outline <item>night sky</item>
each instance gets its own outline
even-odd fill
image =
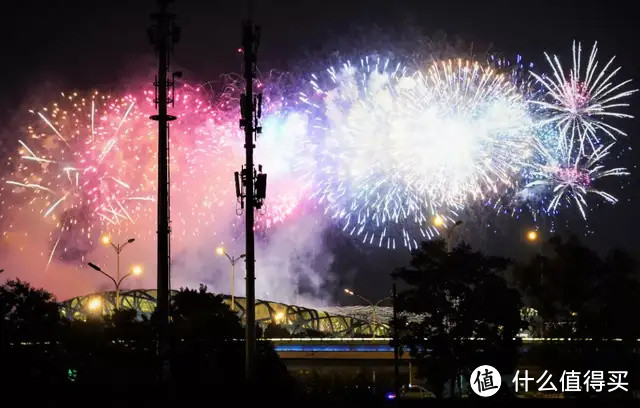
[[[624,66],[619,79],[633,78],[635,86],[639,86],[638,18],[633,5],[615,1],[527,2],[435,1],[325,0],[320,2],[304,1],[255,1],[255,21],[262,27],[262,39],[258,55],[260,68],[292,69],[309,52],[330,47],[335,38],[344,39],[356,25],[365,31],[377,25],[392,35],[409,23],[429,35],[442,30],[452,42],[458,37],[478,49],[492,48],[508,55],[520,54],[542,65],[544,51],[561,54],[568,62],[572,39],[580,40],[587,50],[598,39],[601,60],[617,54],[617,64]],[[98,2],[69,0],[40,2],[23,0],[4,11],[0,32],[2,40],[2,96],[0,100],[0,121],[8,126],[17,111],[36,94],[54,93],[71,88],[119,87],[136,78],[153,78],[154,54],[146,33],[155,4],[151,0]],[[236,50],[240,42],[240,24],[245,10],[243,1],[232,2],[180,0],[171,6],[182,29],[182,38],[175,48],[174,69],[182,69],[187,80],[206,81],[226,72],[239,71],[241,60]],[[638,196],[638,162],[640,119],[632,119],[622,124],[630,138],[622,143],[633,148],[621,157],[621,163],[633,172],[617,195],[621,202],[613,207],[607,205],[589,214],[588,228],[572,220],[572,229],[578,236],[593,231],[583,238],[601,252],[620,245],[638,256],[640,220],[636,211]],[[328,234],[327,239],[335,249],[336,261],[334,268],[342,281],[334,283],[336,294],[342,285],[348,285],[371,297],[384,296],[387,289],[388,272],[406,260],[407,254],[361,248],[335,234]],[[485,248],[516,258],[525,256],[531,248],[524,248],[519,236],[528,223],[514,222],[507,228],[488,232],[481,240]],[[0,128],[0,140],[10,147],[15,140],[11,126]],[[640,102],[637,95],[631,99],[631,114],[640,117]]]

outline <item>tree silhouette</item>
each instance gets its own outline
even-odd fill
[[[612,250],[603,258],[583,244],[575,236],[564,240],[554,236],[549,242],[550,250],[544,256],[539,254],[531,259],[527,264],[516,267],[514,273],[528,305],[539,310],[542,331],[537,335],[544,337],[566,337],[588,339],[588,341],[561,343],[557,345],[544,345],[538,348],[533,358],[549,369],[558,371],[569,367],[584,372],[591,370],[624,370],[635,373],[640,365],[637,355],[637,340],[640,336],[640,331],[633,318],[640,313],[640,284],[637,262],[628,254],[620,250]],[[584,393],[584,396],[604,397],[602,394]]]
[[[155,379],[155,335],[153,327],[148,319],[138,320],[136,310],[121,309],[108,316],[90,316],[85,320],[74,320],[70,322],[63,337],[64,353],[63,357],[68,371],[73,373],[73,382],[83,387],[94,386],[118,395],[126,396],[135,392],[136,387],[152,385]]]
[[[510,372],[514,369],[516,354],[516,343],[513,339],[522,325],[519,310],[521,303],[519,293],[508,286],[502,275],[508,264],[506,259],[498,257],[488,257],[462,243],[448,253],[444,240],[422,242],[418,250],[413,251],[410,266],[397,269],[393,275],[407,283],[409,288],[399,294],[398,302],[400,310],[421,315],[421,321],[407,323],[408,335],[402,339],[408,344],[420,370],[426,377],[437,396],[442,396],[447,380],[452,386],[454,380],[461,375],[470,373],[479,362],[492,365],[500,370]],[[470,340],[479,338],[484,340]]]
[[[58,304],[52,294],[42,289],[34,289],[28,283],[19,280],[11,280],[0,286],[0,317],[6,322],[4,326],[5,339],[12,342],[32,342],[50,340],[60,332],[61,322]]]
[[[0,383],[7,387],[14,384],[28,383],[34,385],[43,385],[57,383],[63,380],[62,370],[55,358],[57,347],[56,342],[59,338],[63,325],[60,317],[58,304],[52,294],[42,289],[35,289],[25,282],[18,280],[9,280],[0,286],[0,357],[2,369],[0,376]]]
[[[265,328],[264,333],[264,337],[269,339],[278,338],[288,338],[292,337],[291,332],[287,329],[281,325],[272,322]]]
[[[223,301],[222,296],[207,292],[207,287],[202,284],[198,290],[182,289],[172,297],[172,315],[173,349],[172,368],[178,383],[178,388],[183,392],[200,391],[205,384],[209,391],[219,393],[220,398],[230,398],[247,392],[249,386],[252,392],[259,392],[262,397],[284,398],[295,390],[293,381],[270,342],[259,340],[257,350],[257,365],[256,370],[259,381],[255,384],[245,384],[244,379],[244,330],[238,317]]]
[[[634,325],[629,323],[629,316],[636,316],[640,311],[640,301],[638,297],[640,286],[637,264],[631,256],[620,250],[613,250],[603,260],[598,254],[581,243],[576,237],[572,236],[565,240],[555,236],[549,241],[550,253],[543,255],[537,254],[527,264],[514,267],[514,274],[528,306],[537,309],[544,324],[541,336],[572,337],[621,338],[635,339],[640,336],[640,330]]]
[[[640,281],[636,261],[628,254],[620,250],[613,250],[605,258],[592,295],[582,310],[577,313],[578,321],[578,331],[585,336],[603,338],[619,338],[633,342],[640,337],[640,327],[632,322],[640,313]]]
[[[207,292],[207,286],[201,285],[198,290],[182,289],[172,297],[172,317],[174,328],[177,334],[186,338],[202,340],[215,340],[223,342],[229,339],[242,337],[244,332],[237,315],[230,310],[228,306],[224,304],[222,296]]]

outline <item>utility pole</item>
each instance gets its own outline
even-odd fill
[[[394,386],[396,398],[398,398],[400,390],[399,367],[399,346],[397,314],[397,296],[396,285],[397,284],[393,283],[392,295],[393,301],[393,329],[394,363]]]
[[[235,171],[235,178],[236,194],[243,210],[246,206],[245,220],[246,238],[245,260],[246,264],[246,304],[245,361],[245,377],[250,382],[255,381],[256,330],[255,323],[255,251],[254,228],[254,211],[261,208],[266,194],[266,174],[262,173],[262,165],[258,166],[259,174],[254,167],[253,152],[257,135],[262,132],[259,123],[262,107],[262,94],[253,95],[253,84],[256,77],[256,58],[260,35],[260,28],[253,25],[251,18],[243,21],[242,36],[242,51],[244,55],[244,68],[245,92],[241,97],[240,104],[241,112],[240,127],[245,131],[245,138],[246,162],[240,173]],[[251,6],[248,14],[251,16]]]
[[[251,17],[251,3],[249,3],[249,18],[242,23],[242,51],[244,55],[244,68],[245,92],[240,98],[240,128],[244,129],[244,147],[246,151],[246,162],[240,173],[235,172],[236,195],[242,209],[246,208],[245,232],[246,238],[245,260],[246,264],[246,297],[245,360],[245,377],[250,382],[255,381],[256,335],[256,314],[255,271],[256,263],[254,225],[254,211],[261,208],[266,194],[267,184],[267,175],[262,172],[262,166],[258,166],[258,172],[254,169],[253,158],[253,151],[257,137],[263,131],[258,121],[262,115],[262,94],[253,95],[253,83],[256,77],[256,55],[260,41],[260,27],[254,26]]]
[[[167,4],[174,0],[157,0],[158,11],[152,14],[153,25],[149,30],[150,39],[158,55],[158,72],[154,82],[155,92],[155,104],[159,114],[150,117],[158,123],[158,186],[157,209],[157,293],[158,331],[158,354],[160,361],[160,381],[166,383],[169,379],[170,374],[169,359],[169,300],[170,266],[170,203],[169,187],[170,183],[169,172],[169,122],[175,120],[175,116],[166,114],[169,103],[173,106],[175,93],[174,82],[176,77],[180,77],[181,73],[177,72],[168,77],[170,59],[173,49],[173,44],[179,40],[179,30],[174,24],[175,15],[167,11]]]

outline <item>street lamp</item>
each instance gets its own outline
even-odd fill
[[[217,247],[216,251],[218,255],[225,255],[229,260],[231,264],[231,310],[234,311],[235,309],[235,265],[237,261],[247,256],[244,253],[237,257],[231,256],[227,253],[223,247]]]
[[[445,234],[445,238],[447,246],[447,251],[450,252],[451,250],[451,238],[455,228],[463,224],[463,221],[459,220],[455,221],[455,222],[451,227],[447,227],[445,219],[441,215],[437,215],[433,217],[432,223],[435,227],[442,228],[448,228]]]
[[[138,265],[134,265],[131,270],[131,273],[135,276],[140,276],[142,273],[142,266]]]
[[[354,292],[349,289],[345,288],[344,291],[347,295],[355,296],[369,303],[372,307],[372,315],[373,329],[372,331],[373,335],[373,339],[375,339],[376,335],[376,307],[381,303],[386,300],[392,299],[391,298],[391,296],[378,300],[375,304],[373,302],[366,298]]]
[[[274,318],[274,322],[277,324],[281,323],[280,322],[284,321],[285,317],[285,313],[283,312],[279,312],[275,314]]]
[[[96,312],[102,307],[102,299],[98,297],[93,297],[89,302],[87,306],[90,311],[95,313]]]
[[[117,255],[116,281],[121,281],[120,276],[120,254],[125,247],[129,244],[133,243],[135,240],[135,238],[131,238],[122,244],[114,244],[111,239],[108,235],[103,235],[101,238],[102,243],[105,245],[110,245],[115,251]],[[116,310],[118,307],[118,299],[116,298]],[[117,294],[117,298],[118,298],[118,293]]]
[[[92,263],[87,263],[91,268],[101,273],[110,279],[115,285],[116,299],[115,309],[119,311],[120,303],[120,288],[122,281],[131,275],[138,276],[142,273],[142,266],[136,265],[131,268],[131,272],[125,275],[121,278],[115,279],[110,275],[101,270],[101,268],[96,265]]]
[[[537,248],[539,252],[538,254],[538,258],[540,261],[540,285],[543,285],[544,281],[545,254],[544,251],[544,244],[536,245],[539,241],[540,236],[537,230],[533,229],[529,229],[525,234],[526,240]]]

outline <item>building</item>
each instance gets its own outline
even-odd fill
[[[255,306],[257,323],[263,330],[272,322],[284,328],[294,337],[324,337],[343,338],[358,337],[362,338],[373,337],[374,331],[376,337],[389,337],[389,326],[387,322],[375,323],[361,316],[324,311],[300,306],[262,300],[257,300]],[[115,292],[102,292],[77,297],[61,302],[61,315],[70,319],[84,319],[92,313],[101,314],[111,314],[115,308]],[[157,292],[154,288],[149,290],[136,290],[124,291],[120,293],[121,309],[135,309],[140,317],[144,315],[149,317],[155,309]],[[244,321],[246,306],[246,300],[242,297],[235,297],[234,309]],[[231,296],[221,295],[225,304],[231,305]]]

